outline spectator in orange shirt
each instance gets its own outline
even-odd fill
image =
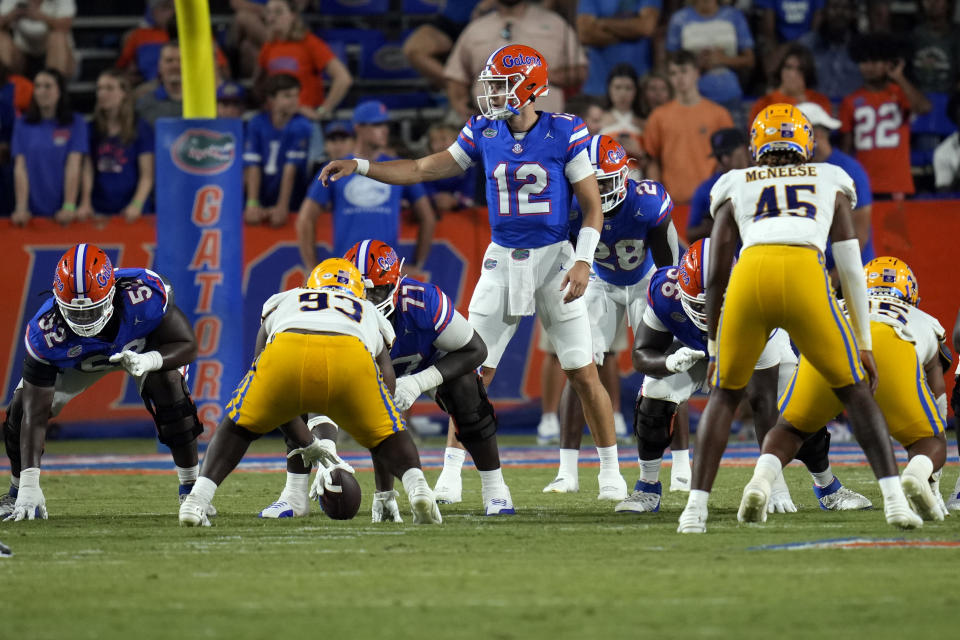
[[[898,200],[906,194],[915,193],[910,164],[910,134],[909,117],[911,113],[922,114],[931,111],[931,103],[904,75],[904,59],[897,57],[897,45],[885,34],[870,34],[857,41],[851,51],[852,57],[857,61],[865,84],[843,100],[840,111],[843,150],[856,156],[869,175],[875,195],[888,195]]]
[[[310,32],[297,11],[293,0],[268,0],[266,14],[269,40],[261,47],[255,84],[260,89],[269,75],[284,73],[294,75],[300,81],[301,89],[300,95],[301,113],[313,120],[326,119],[330,117],[349,89],[352,83],[352,76],[346,67],[333,53],[325,42]],[[329,91],[325,92],[321,75],[325,71],[331,81]]]
[[[761,111],[772,104],[785,103],[795,105],[802,102],[812,102],[821,106],[828,114],[832,112],[832,106],[828,97],[814,89],[817,83],[815,64],[811,51],[801,44],[793,43],[788,46],[775,72],[774,76],[779,83],[777,87],[754,102],[749,115],[749,122],[752,123]]]
[[[717,130],[734,126],[730,113],[720,105],[701,96],[698,90],[699,74],[696,57],[691,52],[680,50],[669,54],[667,71],[675,96],[673,100],[653,110],[645,126],[643,140],[649,159],[646,169],[647,178],[661,182],[676,203],[684,204],[689,202],[697,186],[714,172],[717,159],[711,154],[710,136]]]

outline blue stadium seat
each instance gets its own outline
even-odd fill
[[[382,40],[374,46],[365,48],[361,57],[360,77],[367,79],[394,79],[415,78],[419,75],[409,64],[402,51],[402,44],[410,32],[404,32],[397,40],[389,40],[378,34]]]
[[[442,0],[403,0],[402,10],[404,14],[433,14],[439,12],[442,4]]]
[[[385,13],[389,10],[389,0],[322,0],[320,7],[320,13],[326,15],[337,15],[341,16],[350,15],[373,15]]]
[[[947,104],[949,100],[949,94],[943,93],[926,93],[932,104],[931,112],[915,117],[911,124],[911,166],[931,166],[934,151],[937,145],[945,138],[953,133],[957,128],[947,115]]]

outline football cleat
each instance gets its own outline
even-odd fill
[[[945,517],[949,517],[950,513],[944,500],[940,490],[940,481],[942,477],[942,468],[931,474],[930,481],[931,490],[937,502],[938,507],[941,513]]]
[[[901,529],[914,529],[923,527],[923,520],[919,515],[912,511],[906,501],[893,504],[885,503],[884,508],[885,518],[888,524],[892,525]]]
[[[628,496],[627,483],[618,470],[613,471],[601,471],[598,475],[599,489],[598,500],[605,500],[624,501]]]
[[[206,527],[212,526],[206,512],[206,507],[197,496],[190,494],[185,497],[180,506],[179,513],[179,521],[181,526]]]
[[[544,488],[542,492],[545,493],[575,493],[579,491],[578,480],[576,477],[564,476],[566,475],[559,475]]]
[[[745,487],[737,515],[738,522],[747,523],[764,523],[767,519],[767,503],[770,497],[771,488],[768,482],[753,477]]]
[[[835,476],[830,485],[823,487],[813,486],[814,493],[822,510],[844,511],[851,510],[863,510],[872,508],[872,502],[864,496],[843,486]]]
[[[689,462],[687,465],[678,464],[674,461],[671,465],[670,491],[689,492],[691,487],[690,487],[692,472]]]
[[[904,473],[901,477],[901,483],[904,494],[913,509],[925,520],[943,521],[944,517],[934,496],[929,483],[926,479],[922,479],[911,473]]]
[[[653,483],[649,483],[638,480],[635,485],[634,490],[626,499],[617,504],[614,510],[617,513],[651,513],[658,512],[660,507],[662,494],[662,486],[660,482]]]
[[[189,495],[193,487],[193,484],[181,484],[179,487],[179,504],[183,503],[187,495]],[[208,504],[206,508],[206,515],[211,518],[217,516],[217,510],[212,504]]]
[[[13,555],[12,550],[0,541],[0,557],[12,557]]]
[[[462,478],[458,472],[446,472],[442,471],[435,486],[434,491],[436,501],[441,504],[453,504],[462,502]]]
[[[514,515],[515,511],[510,492],[507,486],[504,484],[495,488],[482,491],[486,516],[510,515]]]
[[[262,510],[258,514],[258,518],[272,519],[300,517],[308,515],[310,511],[309,501],[304,500],[301,505],[294,505],[294,501],[282,494],[278,500]]]
[[[17,494],[17,489],[11,486],[9,492],[1,497],[0,498],[0,520],[10,515],[13,511],[15,506]]]
[[[396,499],[400,494],[395,490],[389,490],[391,491],[375,492],[372,508],[372,523],[387,522],[403,522]]]
[[[546,413],[541,415],[541,419],[537,427],[537,444],[541,445],[545,445],[559,442],[560,430],[560,425],[557,415],[553,413]]]
[[[679,517],[679,523],[677,533],[705,533],[706,529],[706,523],[708,516],[707,508],[699,509],[693,506],[688,503]]]
[[[442,517],[438,508],[434,493],[425,482],[418,486],[407,495],[412,509],[414,524],[442,524]]]
[[[946,501],[946,507],[948,511],[960,511],[960,491],[951,496],[949,500]]]

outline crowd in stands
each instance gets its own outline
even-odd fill
[[[476,78],[491,50],[516,41],[539,49],[549,64],[551,90],[536,103],[547,111],[568,111],[583,117],[591,132],[614,135],[629,153],[634,174],[662,181],[675,202],[702,208],[703,184],[742,161],[743,133],[760,109],[775,102],[814,105],[818,146],[843,155],[871,197],[894,199],[960,191],[960,37],[960,2],[936,0],[464,0],[214,0],[214,49],[219,117],[244,117],[245,219],[249,224],[285,225],[291,212],[306,212],[312,226],[317,212],[335,208],[345,194],[310,183],[325,160],[353,153],[373,157],[422,155],[449,146],[465,120],[476,113]],[[174,0],[146,0],[137,26],[101,37],[114,50],[109,66],[97,71],[92,109],[73,110],[70,105],[84,79],[84,54],[75,44],[76,21],[84,17],[73,0],[0,0],[0,214],[23,226],[33,217],[51,217],[61,223],[119,214],[131,221],[152,210],[154,127],[157,118],[181,116],[183,89]],[[483,201],[473,172],[464,177],[366,201],[407,203],[430,239],[437,214]],[[687,232],[699,237],[705,230],[697,217]],[[399,15],[408,29],[400,34],[393,24]]]

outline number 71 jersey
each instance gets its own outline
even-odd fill
[[[856,208],[856,191],[852,178],[840,167],[824,163],[809,163],[800,165],[762,166],[730,170],[717,181],[710,193],[710,213],[714,218],[719,208],[727,201],[731,202],[744,249],[754,245],[810,245],[824,253],[833,219],[837,194],[842,192],[851,200],[851,208]]]

